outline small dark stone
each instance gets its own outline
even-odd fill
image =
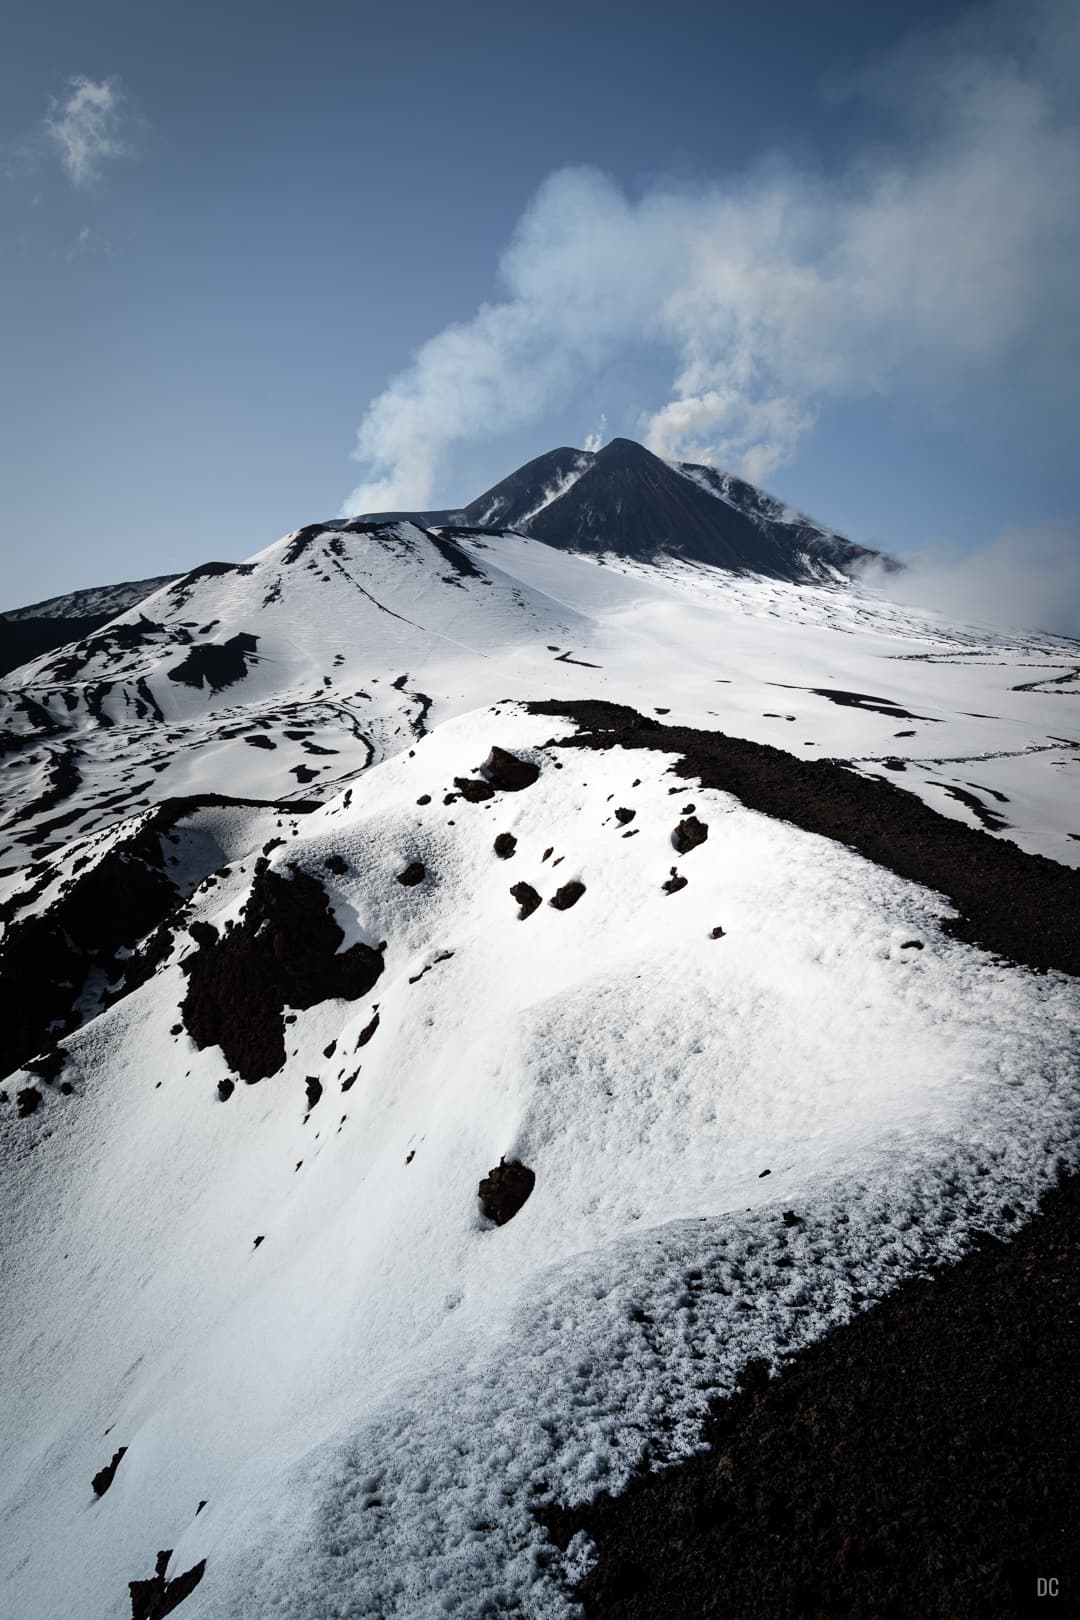
[[[324,864],[328,870],[337,875],[344,875],[348,870],[348,865],[342,856],[337,853],[333,853],[325,859]]]
[[[175,1037],[179,1035],[183,1032],[183,1023],[177,1023],[170,1027],[170,1031],[169,1032],[171,1036]]]
[[[72,1095],[74,1092],[74,1087],[72,1083],[68,1081],[61,1082],[59,1089],[63,1095]]]
[[[91,1484],[96,1496],[101,1497],[107,1492],[113,1482],[118,1467],[128,1447],[119,1447],[113,1456],[110,1462],[93,1477]]]
[[[406,1157],[405,1162],[406,1166],[410,1164],[415,1156],[415,1150],[410,1150]]]
[[[761,1179],[770,1175],[771,1174],[771,1170],[767,1168],[759,1173],[758,1179]]]
[[[510,893],[519,905],[519,920],[525,920],[541,905],[541,898],[537,891],[527,883],[521,882],[511,887]]]
[[[461,797],[470,803],[477,803],[494,798],[495,788],[488,782],[478,779],[454,777],[454,785],[459,791]]]
[[[308,1109],[309,1113],[317,1104],[322,1096],[323,1088],[317,1077],[307,1076],[305,1082]]]
[[[689,816],[678,824],[671,835],[671,841],[677,852],[684,855],[707,840],[709,828],[695,816]]]
[[[499,1226],[513,1218],[530,1196],[535,1183],[535,1172],[516,1160],[508,1162],[504,1158],[479,1184],[478,1195],[484,1215]]]
[[[336,1049],[336,1040],[332,1040],[323,1050],[323,1056],[328,1059],[332,1057]]]
[[[21,1118],[28,1117],[36,1112],[42,1100],[42,1095],[35,1087],[20,1089],[16,1094],[17,1115]]]
[[[423,806],[431,803],[431,794],[423,794],[418,798],[416,802],[418,806]]]
[[[725,930],[720,925],[716,925],[710,932],[709,938],[714,939],[719,939],[725,936]]]
[[[494,851],[502,859],[508,859],[514,855],[517,844],[517,839],[512,833],[504,832],[497,835],[494,841]]]
[[[230,1078],[227,1077],[220,1080],[217,1084],[217,1092],[219,1099],[223,1102],[227,1100],[232,1095],[235,1088],[235,1082]]]
[[[426,868],[422,862],[412,861],[403,871],[397,875],[396,881],[404,886],[415,886],[422,882],[426,874]]]
[[[670,877],[661,886],[664,892],[670,895],[686,887],[688,882],[686,878],[679,875],[676,868],[672,866]]]
[[[788,1210],[783,1212],[782,1217],[783,1222],[786,1227],[790,1228],[801,1224],[801,1218],[794,1211]]]
[[[379,1014],[377,1009],[371,1020],[360,1032],[356,1044],[357,1051],[369,1042],[379,1027]]]
[[[905,950],[910,949],[920,950],[924,949],[924,942],[917,940],[909,940],[902,943],[900,948]]]
[[[557,890],[549,902],[552,907],[559,910],[568,910],[574,905],[586,891],[585,885],[577,880],[571,880]]]
[[[253,1241],[253,1248],[256,1249],[265,1241],[265,1234],[260,1234],[255,1237]]]
[[[635,819],[636,812],[633,808],[621,807],[616,809],[614,813],[617,821],[621,824],[625,825]]]

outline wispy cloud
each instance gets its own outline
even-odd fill
[[[114,79],[96,81],[80,76],[69,81],[67,93],[63,98],[54,100],[43,125],[46,138],[58,154],[63,168],[74,185],[87,188],[99,177],[105,160],[123,155],[128,149],[121,135],[123,95]]]
[[[573,397],[605,367],[644,348],[669,356],[669,386],[643,416],[637,431],[660,454],[730,466],[760,481],[793,454],[828,401],[888,392],[918,399],[985,385],[1013,362],[1054,364],[1055,335],[1077,331],[1080,320],[1080,145],[1077,12],[1063,0],[981,12],[979,21],[899,52],[847,92],[874,99],[874,115],[893,119],[891,140],[829,179],[774,155],[755,171],[694,189],[658,187],[633,200],[606,176],[589,168],[564,169],[547,178],[523,216],[498,268],[502,296],[427,342],[367,409],[354,453],[368,474],[346,503],[351,512],[429,503],[452,444],[520,428]]]
[[[930,547],[908,558],[902,571],[892,571],[872,562],[861,571],[865,582],[894,600],[940,611],[955,621],[991,625],[1008,629],[1039,630],[1080,639],[1080,535],[1061,525],[1044,524],[1035,527],[1005,531],[990,543],[959,555],[953,548]]]

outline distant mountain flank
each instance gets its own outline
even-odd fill
[[[0,676],[37,656],[87,635],[137,604],[179,576],[165,575],[141,580],[77,590],[0,614]]]

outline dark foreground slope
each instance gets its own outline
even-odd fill
[[[561,1546],[580,1528],[596,1542],[600,1556],[581,1587],[587,1620],[798,1620],[809,1616],[922,1620],[1080,1613],[1080,1383],[1077,1359],[1080,1300],[1080,1182],[1073,1177],[1048,1197],[1037,1217],[1008,1245],[989,1237],[961,1263],[912,1283],[802,1354],[771,1382],[761,1365],[748,1368],[739,1394],[714,1406],[703,1436],[708,1448],[680,1466],[640,1478],[619,1498],[603,1494],[588,1508],[545,1512],[544,1520]]]

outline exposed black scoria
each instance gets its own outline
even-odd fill
[[[506,1161],[504,1157],[479,1184],[478,1195],[484,1215],[498,1226],[504,1224],[515,1216],[530,1196],[536,1180],[534,1171],[517,1160]]]
[[[195,1589],[203,1577],[206,1565],[205,1559],[171,1580],[167,1579],[166,1572],[172,1549],[158,1551],[155,1575],[148,1579],[129,1582],[132,1620],[162,1620],[176,1609]]]
[[[369,992],[383,970],[382,952],[359,942],[338,953],[345,936],[334,919],[325,890],[316,878],[296,869],[289,878],[268,869],[254,879],[243,919],[220,936],[206,924],[198,929],[198,949],[182,963],[189,985],[181,1011],[187,1030],[199,1048],[219,1045],[230,1067],[249,1084],[275,1073],[285,1063],[283,1009],[305,1009],[332,998],[352,1000]]]
[[[708,836],[708,827],[695,816],[691,815],[680,822],[673,831],[671,841],[677,852],[683,855],[705,842]]]
[[[541,905],[541,898],[538,892],[529,884],[525,882],[519,882],[511,887],[511,896],[519,903],[519,920],[525,920]]]

